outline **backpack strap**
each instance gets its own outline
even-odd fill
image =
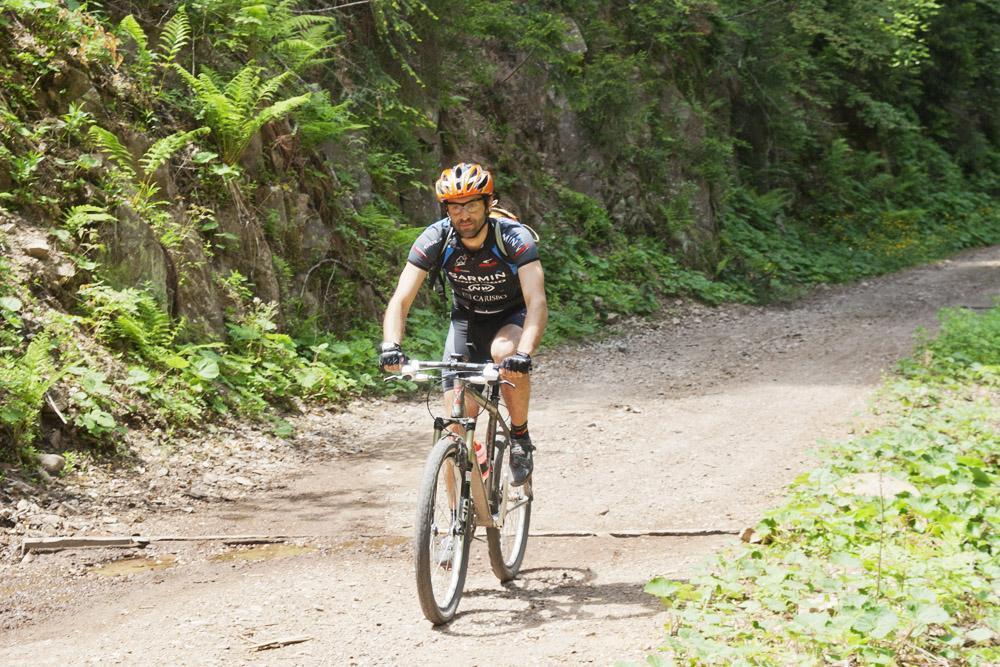
[[[435,268],[431,272],[429,285],[432,292],[437,286],[440,296],[445,297],[444,277],[443,266],[454,250],[451,246],[451,241],[454,235],[454,228],[449,225],[449,228],[440,254]]]
[[[505,259],[510,258],[502,236],[499,231],[499,226],[498,222],[501,217],[506,218],[527,229],[532,238],[536,243],[540,240],[540,236],[534,229],[520,221],[518,217],[512,213],[500,207],[494,206],[491,210],[490,215],[493,225],[493,231],[495,244],[498,249]]]

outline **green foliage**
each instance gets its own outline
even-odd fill
[[[89,127],[88,134],[99,149],[109,157],[112,167],[109,171],[107,188],[110,202],[126,204],[153,228],[162,244],[170,249],[176,247],[193,232],[181,224],[166,210],[168,203],[157,197],[160,189],[155,180],[155,173],[183,148],[209,132],[209,128],[202,127],[189,131],[179,131],[155,141],[138,160],[139,171],[134,165],[132,155],[113,133],[96,125]],[[114,220],[105,209],[91,205],[83,205],[72,208],[67,222],[70,231],[83,229],[91,223]]]
[[[286,116],[309,101],[312,94],[307,93],[271,102],[292,73],[286,72],[266,80],[262,80],[263,69],[253,63],[247,63],[226,85],[219,87],[212,72],[203,71],[197,78],[176,63],[175,68],[195,93],[207,123],[211,128],[222,152],[223,160],[229,164],[236,164],[257,131],[267,123]]]
[[[201,25],[212,39],[216,48],[227,49],[244,56],[238,59],[244,63],[247,59],[270,60],[275,66],[292,71],[300,71],[327,64],[332,50],[345,38],[335,18],[325,14],[310,14],[308,9],[301,7],[307,3],[294,0],[196,0],[188,5],[195,18],[195,25]]]
[[[191,28],[186,8],[182,5],[166,23],[161,31],[158,50],[152,50],[146,33],[135,16],[131,14],[125,16],[119,23],[118,28],[119,32],[124,33],[131,39],[135,46],[135,58],[132,64],[132,73],[140,83],[148,85],[152,82],[153,66],[157,65],[161,70],[161,82],[184,48],[191,42]],[[160,93],[158,89],[151,91],[155,94]]]
[[[419,82],[419,76],[409,61],[414,55],[414,44],[421,41],[413,22],[422,16],[432,19],[436,17],[423,0],[371,0],[370,5],[375,21],[376,31],[404,71]]]
[[[34,337],[20,356],[0,355],[0,436],[14,447],[9,451],[0,450],[2,456],[18,455],[32,445],[38,433],[40,414],[46,392],[59,380],[62,372],[52,357],[53,344],[49,336],[42,334]],[[8,297],[6,301],[0,301],[0,311],[20,310],[20,302],[15,303]]]
[[[328,91],[322,91],[312,94],[307,103],[302,106],[299,112],[300,130],[304,145],[311,147],[321,143],[342,140],[342,135],[348,132],[363,130],[368,126],[357,122],[351,111],[352,102],[348,99],[338,104],[333,104]]]
[[[183,48],[189,44],[191,33],[190,23],[185,9],[182,5],[164,27],[160,37],[160,55],[158,59],[163,65],[169,65],[175,61]]]
[[[134,16],[130,14],[122,19],[119,24],[119,30],[126,33],[134,42],[136,46],[137,54],[135,66],[137,70],[137,74],[143,75],[148,74],[153,62],[153,55],[149,50],[147,37],[144,31]]]
[[[996,306],[981,314],[967,308],[945,309],[939,315],[942,329],[936,338],[923,340],[914,358],[903,363],[903,371],[910,377],[917,379],[931,379],[943,376],[963,378],[970,376],[981,381],[1000,372],[1000,306]]]
[[[132,162],[132,155],[113,133],[99,126],[95,125],[89,128],[89,135],[99,149],[109,157],[117,168],[129,176],[134,177],[136,172]]]
[[[913,208],[899,208],[863,195],[857,199],[869,202],[863,209],[847,212],[845,203],[836,203],[824,198],[816,201],[813,214],[827,222],[822,226],[811,226],[795,218],[788,192],[779,189],[763,194],[740,188],[731,193],[722,223],[720,238],[723,258],[716,270],[720,278],[750,297],[760,299],[785,298],[799,293],[803,287],[818,283],[842,282],[899,269],[916,263],[929,261],[974,245],[1000,242],[1000,214],[986,196],[965,192],[911,193],[908,202]],[[848,189],[875,190],[909,187],[890,177],[886,179],[871,177],[867,181],[845,178],[850,185],[839,192],[847,197]]]
[[[208,133],[208,128],[198,128],[194,130],[178,132],[156,140],[138,161],[145,175],[145,181],[149,182],[156,170],[168,161],[172,156],[189,143],[193,142],[198,137]]]
[[[1000,547],[996,415],[1000,378],[996,344],[1000,337],[999,307],[979,317],[967,311],[944,313],[941,335],[908,363],[908,378],[891,382],[886,391],[896,405],[887,423],[866,436],[832,446],[824,465],[798,478],[785,505],[769,514],[756,528],[765,543],[718,557],[707,571],[684,583],[656,577],[645,589],[673,609],[663,650],[685,664],[938,664],[989,665],[1000,659],[997,643],[996,550]],[[875,484],[866,490],[863,478]]]
[[[606,209],[592,198],[572,190],[552,185],[559,205],[545,221],[540,249],[543,264],[546,268],[546,286],[550,315],[546,341],[580,337],[596,333],[603,317],[610,315],[647,315],[657,310],[661,297],[678,294],[693,295],[713,303],[745,298],[726,284],[714,283],[701,273],[683,267],[672,256],[664,243],[650,238],[631,238],[615,228]]]

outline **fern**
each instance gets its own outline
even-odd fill
[[[213,94],[221,94],[221,92],[211,76],[208,75],[209,69],[204,67],[201,74],[197,77],[194,76],[183,67],[174,63],[173,68],[192,89],[199,98]]]
[[[126,344],[142,360],[158,363],[173,354],[170,349],[177,331],[169,316],[148,293],[140,293],[134,305],[134,311],[117,315],[107,328],[108,336]]]
[[[151,67],[154,56],[150,51],[148,45],[148,39],[144,31],[131,13],[123,18],[119,24],[119,29],[132,38],[136,45],[137,51],[137,57],[136,68],[142,73],[148,73]]]
[[[41,409],[45,394],[60,378],[65,371],[57,367],[51,356],[52,343],[46,332],[33,337],[20,359],[0,355],[0,433],[6,432],[11,442],[18,448],[29,447],[37,436]]]
[[[190,23],[185,9],[182,5],[164,27],[160,40],[161,55],[160,59],[164,66],[168,66],[175,60],[181,49],[189,43],[191,31]]]
[[[274,50],[286,60],[285,64],[293,71],[326,63],[331,58],[320,57],[322,53],[330,51],[346,37],[341,34],[330,35],[337,26],[336,21],[329,17],[305,14],[303,15],[292,15],[284,19],[276,26],[275,31],[279,37],[274,44]]]
[[[135,170],[133,166],[133,159],[131,154],[112,132],[93,124],[89,129],[88,134],[100,150],[107,154],[110,159],[123,171],[134,178]]]
[[[337,137],[345,132],[364,129],[368,126],[356,122],[349,109],[351,104],[350,100],[334,105],[330,100],[329,92],[324,90],[314,94],[309,102],[301,111],[299,129],[306,145],[314,145]]]
[[[104,284],[98,283],[81,288],[79,294],[83,299],[82,306],[89,316],[96,337],[107,342],[118,344],[134,357],[152,362],[160,362],[172,354],[171,349],[177,331],[169,316],[148,291],[130,288],[118,290]]]
[[[139,161],[147,180],[152,177],[156,170],[165,163],[179,150],[196,138],[210,132],[209,128],[202,127],[191,131],[175,133],[157,140],[145,153]]]
[[[215,135],[221,149],[223,161],[234,165],[239,159],[256,132],[265,124],[285,116],[308,102],[313,94],[308,93],[270,103],[292,73],[288,71],[262,82],[260,75],[263,69],[250,62],[220,89],[210,72],[204,71],[196,77],[176,63],[175,68],[195,93],[204,111],[206,120]]]
[[[299,15],[294,15],[282,21],[277,31],[283,34],[302,34],[309,30],[317,27],[321,27],[325,30],[336,25],[336,21],[332,18],[318,15],[303,14]]]
[[[73,234],[78,235],[84,230],[102,222],[109,222],[116,221],[116,218],[108,212],[105,208],[93,205],[78,205],[71,208],[64,222],[64,227]]]
[[[311,97],[311,93],[304,93],[304,94],[276,102],[263,110],[253,118],[250,121],[247,125],[251,135],[267,123],[286,116],[296,109],[307,103]]]

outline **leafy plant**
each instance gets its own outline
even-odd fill
[[[137,169],[131,154],[113,133],[94,124],[88,131],[92,140],[110,159],[114,167],[111,171],[111,184],[122,191],[127,197],[126,202],[153,227],[164,246],[175,247],[186,237],[190,230],[181,227],[165,209],[167,202],[157,199],[159,187],[154,180],[155,172],[190,142],[209,132],[209,128],[203,127],[188,131],[179,131],[155,141],[139,159]],[[90,222],[94,222],[99,216],[107,214],[84,207],[76,207],[74,211],[88,212]]]
[[[211,73],[203,71],[197,78],[176,63],[175,68],[194,91],[205,117],[219,144],[223,160],[229,164],[235,164],[241,157],[250,141],[260,128],[269,122],[286,116],[309,101],[312,95],[308,93],[272,101],[292,73],[286,72],[266,80],[262,79],[263,68],[249,62],[226,84],[220,87]]]
[[[5,453],[19,455],[20,450],[31,446],[38,434],[39,418],[45,395],[64,373],[52,358],[53,342],[49,336],[42,334],[34,337],[21,356],[10,356],[0,353],[0,431],[9,442],[13,443],[15,451]],[[0,308],[8,308],[13,303],[0,304]]]
[[[1000,370],[994,344],[1000,333],[1000,306],[983,315],[954,311],[944,313],[941,337],[927,342],[905,366],[906,378],[890,380],[884,394],[894,408],[869,435],[831,446],[822,466],[797,478],[785,505],[769,513],[756,529],[764,543],[721,555],[705,571],[685,583],[657,577],[645,588],[672,609],[663,650],[684,664],[935,664],[992,665],[998,658],[996,595],[998,533],[996,518],[1000,513],[996,459],[996,388],[1000,386]],[[867,491],[860,480],[874,478],[877,487]]]
[[[182,49],[190,43],[191,31],[190,22],[183,4],[164,26],[160,36],[159,48],[156,52],[150,49],[148,37],[136,18],[131,14],[125,16],[119,23],[119,30],[126,33],[133,41],[136,47],[136,61],[134,65],[137,75],[144,77],[149,75],[153,65],[157,64],[162,68],[167,68],[176,60]]]

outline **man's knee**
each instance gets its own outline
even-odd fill
[[[513,324],[509,324],[501,328],[493,340],[491,346],[491,355],[495,363],[500,363],[503,359],[516,353],[516,349],[522,333],[522,328]]]
[[[499,338],[494,340],[491,346],[491,355],[495,363],[499,363],[505,358],[514,354],[515,352],[515,342],[505,338]]]

